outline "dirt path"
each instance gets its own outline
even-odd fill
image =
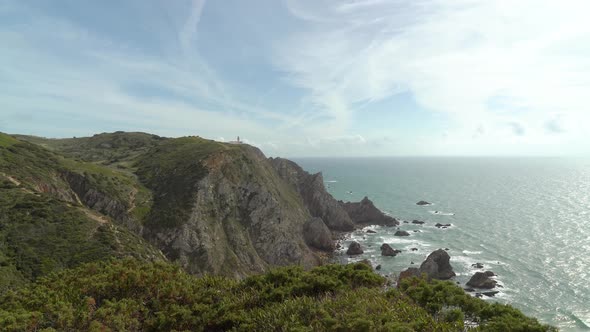
[[[109,223],[109,219],[102,215],[94,211],[90,210],[86,208],[80,208],[80,210],[86,214],[89,218],[96,221],[101,224],[105,224]]]
[[[130,206],[128,210],[127,209],[127,213],[129,213],[136,208],[136,198],[138,191],[138,189],[134,187],[130,193],[129,198]]]

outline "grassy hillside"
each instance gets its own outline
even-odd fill
[[[0,330],[11,331],[50,329],[78,331],[82,330],[101,331],[228,331],[464,331],[465,321],[479,323],[478,331],[553,331],[551,327],[542,325],[509,306],[488,303],[470,296],[450,282],[427,282],[416,279],[407,280],[399,289],[384,289],[385,279],[371,271],[370,267],[362,264],[321,266],[306,273],[299,267],[282,268],[240,281],[218,277],[196,278],[167,263],[144,263],[134,260],[124,260],[89,264],[52,275],[27,288],[12,292],[0,299]]]
[[[151,205],[151,193],[132,176],[97,164],[81,162],[66,158],[40,146],[18,140],[10,136],[0,133],[0,293],[12,287],[21,285],[53,271],[76,266],[82,263],[129,255],[149,259],[156,258],[163,259],[160,253],[141,238],[123,227],[113,224],[111,219],[99,213],[102,208],[119,204],[133,215]],[[93,211],[83,204],[85,191],[93,198],[99,197],[108,199],[111,203]]]
[[[134,256],[146,259],[162,259],[161,255],[142,239],[126,230],[113,224],[107,219],[80,206],[74,206],[44,194],[33,193],[25,191],[11,183],[4,181],[0,186],[0,293],[7,289],[35,279],[54,271],[77,266],[82,263],[102,260],[112,257]]]
[[[105,165],[112,165],[124,168],[128,165],[128,163],[166,139],[155,135],[136,132],[116,132],[114,133],[107,133],[97,134],[91,137],[72,138],[62,139],[50,139],[32,136],[15,135],[16,138],[42,146],[48,149],[59,153],[69,158],[76,159],[82,161],[99,163]]]

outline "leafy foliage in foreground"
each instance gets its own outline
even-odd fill
[[[131,259],[87,264],[78,268],[61,272],[40,280],[34,285],[6,295],[0,299],[0,329],[8,331],[34,330],[149,331],[163,330],[218,331],[226,330],[249,331],[463,331],[465,316],[478,320],[481,331],[545,331],[552,330],[508,306],[492,304],[468,296],[459,288],[449,283],[439,282],[429,283],[416,279],[406,281],[399,289],[385,290],[385,279],[371,271],[370,267],[362,264],[322,266],[307,272],[298,267],[279,268],[264,275],[250,277],[242,281],[210,276],[197,278],[187,274],[177,267],[163,262],[147,263]]]

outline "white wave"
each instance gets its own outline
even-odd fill
[[[467,255],[477,255],[482,254],[482,251],[474,251],[464,250],[461,252]]]
[[[429,212],[432,214],[436,215],[453,216],[456,214],[451,212],[446,212],[435,210],[430,210]]]
[[[328,180],[324,182],[328,183],[336,183],[339,181],[335,180]]]

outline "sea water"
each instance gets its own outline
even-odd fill
[[[378,273],[395,275],[407,267],[418,267],[429,253],[439,248],[448,248],[457,281],[463,286],[475,272],[483,270],[472,267],[473,263],[482,263],[485,270],[490,270],[498,275],[498,295],[484,300],[508,303],[543,322],[554,325],[565,331],[590,330],[590,159],[527,158],[312,158],[294,159],[306,170],[313,173],[321,171],[328,191],[338,200],[359,201],[366,195],[383,211],[407,223],[401,223],[399,228],[411,232],[409,237],[393,237],[397,227],[369,227],[377,233],[366,233],[367,229],[355,231],[344,243],[345,249],[352,240],[360,242],[365,252],[357,257],[349,257],[340,251],[342,261],[368,260],[383,267]],[[403,251],[395,257],[382,257],[379,248],[383,242]],[[436,223],[451,223],[451,227],[445,229],[434,227]],[[415,205],[421,199],[434,204],[429,206]],[[422,225],[410,224],[413,219],[427,222]]]

